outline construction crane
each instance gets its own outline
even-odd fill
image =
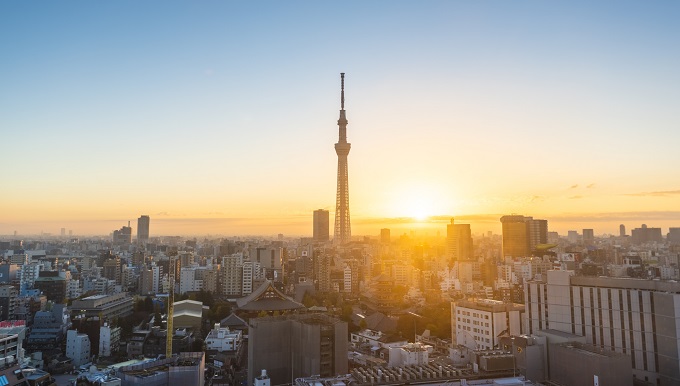
[[[167,316],[166,325],[167,328],[166,333],[166,357],[170,358],[172,355],[173,320],[174,308],[174,292],[175,270],[176,256],[169,256],[168,282],[169,290],[165,293],[157,294],[156,298],[167,298],[167,311],[166,318]]]
[[[175,268],[176,256],[169,256],[169,274],[168,278],[170,287],[168,293],[167,321],[166,344],[166,358],[172,358],[173,327],[174,301],[174,294]]]

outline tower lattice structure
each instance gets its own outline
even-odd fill
[[[343,244],[349,242],[351,238],[350,211],[349,206],[348,167],[347,159],[351,146],[347,141],[346,134],[348,121],[347,121],[344,108],[344,73],[341,73],[341,108],[338,121],[339,131],[339,139],[335,146],[335,150],[338,157],[337,185],[335,218],[334,231],[334,244]]]

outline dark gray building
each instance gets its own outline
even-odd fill
[[[294,378],[318,375],[322,377],[348,373],[348,359],[347,355],[348,345],[348,328],[347,323],[336,318],[322,314],[296,314],[281,316],[250,319],[248,350],[248,378],[251,385],[253,379],[262,369],[266,369],[273,385],[287,383]]]
[[[324,242],[329,241],[329,211],[327,210],[319,209],[314,211],[313,218],[313,240],[316,242]]]
[[[551,345],[549,361],[551,382],[562,385],[604,385],[633,386],[633,381],[632,369],[630,359],[627,355],[591,345],[574,342],[563,343]]]

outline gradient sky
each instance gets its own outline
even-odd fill
[[[433,215],[473,223],[473,233],[499,229],[500,214],[519,213],[549,220],[551,231],[594,227],[597,234],[618,232],[618,225],[680,226],[680,22],[680,3],[673,1],[638,2],[450,1],[293,2],[153,1],[65,2],[2,1],[0,7],[0,234],[53,232],[65,227],[77,234],[106,234],[145,213],[152,217],[152,234],[186,233],[237,234],[270,233],[311,234],[312,210],[322,208],[334,211],[337,158],[332,145],[338,140],[339,72],[346,72],[350,189],[353,234],[377,234],[380,227],[425,227],[400,218]]]

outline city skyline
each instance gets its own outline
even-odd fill
[[[381,228],[444,234],[450,217],[472,225],[472,234],[500,230],[500,217],[514,213],[548,220],[551,232],[593,228],[596,234],[618,234],[619,223],[631,230],[645,223],[665,230],[680,223],[680,187],[674,177],[680,158],[673,145],[678,141],[676,105],[680,98],[680,54],[673,47],[680,31],[673,17],[680,7],[677,3],[508,3],[350,3],[342,9],[328,4],[287,3],[241,4],[132,3],[96,4],[77,2],[65,4],[0,3],[0,45],[7,58],[0,65],[0,133],[4,145],[0,157],[6,183],[0,194],[0,235],[53,233],[64,227],[79,235],[107,234],[146,213],[152,218],[151,234],[270,234],[311,235],[313,210],[333,210],[337,158],[332,149],[337,137],[337,72],[348,73],[352,155],[349,161],[353,234],[377,235]]]

